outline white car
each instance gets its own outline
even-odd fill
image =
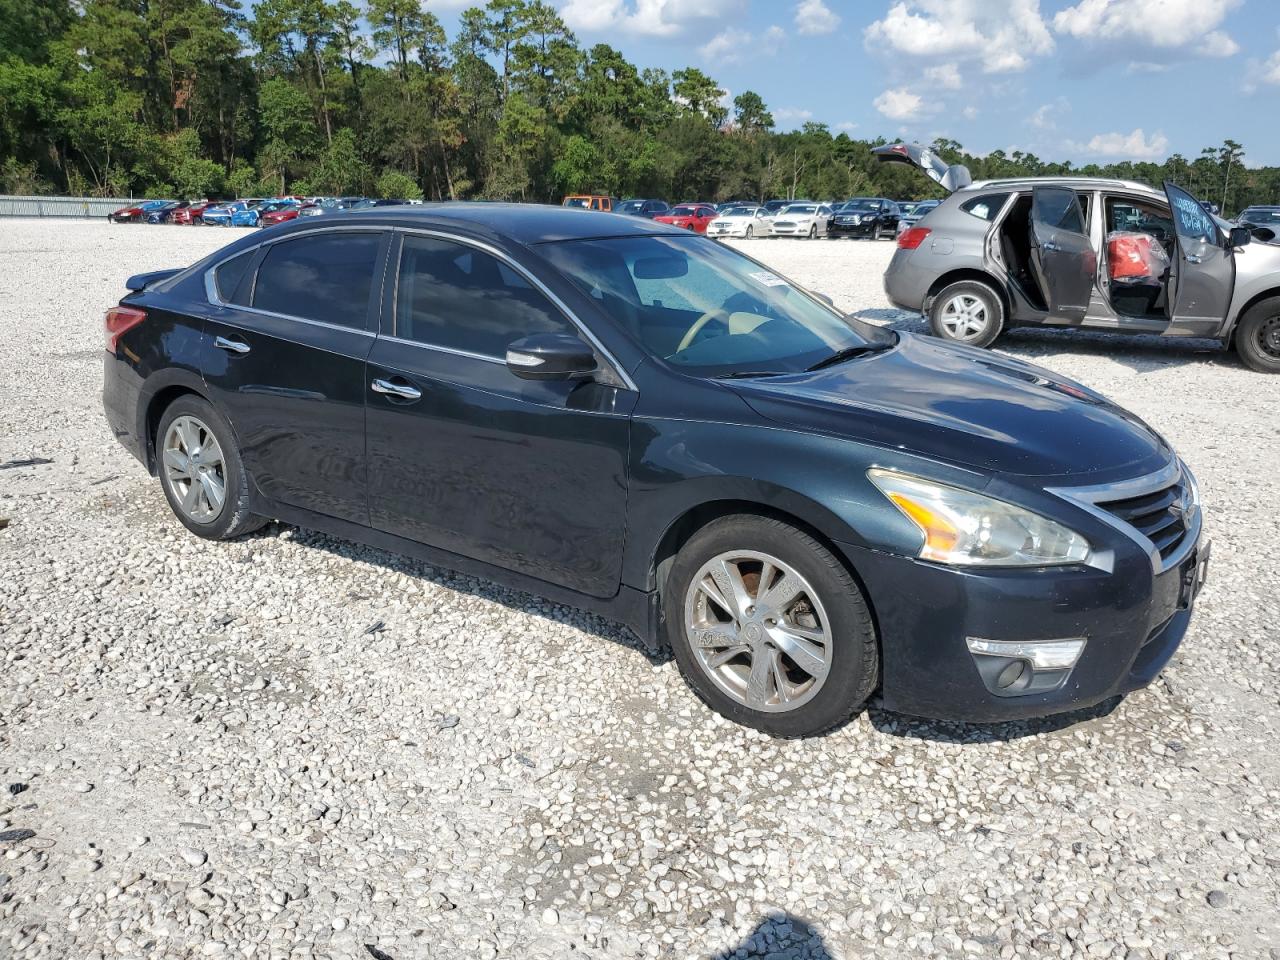
[[[833,214],[832,207],[826,204],[810,203],[796,203],[786,207],[777,213],[772,222],[771,231],[773,236],[792,236],[813,238],[826,235],[828,226]]]
[[[750,238],[770,235],[772,219],[762,207],[743,205],[728,208],[707,226],[707,237],[735,237]]]

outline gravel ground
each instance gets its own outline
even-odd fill
[[[188,263],[233,236],[215,229],[7,221],[0,230],[0,516],[10,522],[0,533],[0,957],[521,958],[1280,957],[1280,762],[1277,758],[1280,543],[1280,380],[1251,373],[1209,345],[1030,331],[1007,336],[1000,348],[1078,378],[1137,411],[1173,441],[1200,477],[1215,554],[1213,573],[1182,651],[1156,685],[1111,708],[1051,721],[975,727],[918,721],[874,708],[827,738],[782,743],[728,724],[698,705],[667,658],[651,659],[624,628],[520,593],[305,531],[276,525],[233,545],[197,541],[170,515],[159,488],[109,435],[100,410],[101,316],[132,272]],[[862,316],[909,330],[923,324],[887,307],[879,280],[891,243],[745,241],[751,253]]]

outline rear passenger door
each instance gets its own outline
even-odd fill
[[[1036,186],[1033,191],[1031,223],[1031,260],[1051,315],[1077,322],[1083,320],[1088,308],[1097,270],[1097,255],[1089,238],[1087,224],[1077,193],[1070,188],[1054,186]]]
[[[537,381],[518,378],[505,365],[507,345],[532,333],[580,333],[574,323],[523,270],[502,255],[458,238],[406,232],[389,282],[383,327],[369,359],[367,381],[370,510],[373,527],[594,596],[613,596],[619,588],[627,501],[627,456],[631,411],[638,395],[603,376],[593,381]]]
[[[264,496],[287,505],[362,524],[368,524],[365,460],[365,361],[373,344],[380,285],[390,235],[384,230],[355,229],[307,231],[257,248],[213,270],[206,283],[214,306],[209,315],[202,372],[213,401],[229,416],[250,479]]]

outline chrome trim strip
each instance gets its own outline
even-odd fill
[[[378,336],[380,340],[432,351],[491,363],[506,366],[505,358],[496,357],[433,344],[425,343],[383,334]]]
[[[1186,534],[1177,550],[1166,559],[1161,557],[1153,542],[1139,532],[1137,528],[1101,507],[1100,503],[1129,499],[1154,493],[1166,488],[1184,476],[1189,487],[1194,488],[1194,477],[1179,457],[1161,470],[1145,476],[1107,484],[1066,487],[1047,487],[1046,490],[1081,507],[1096,518],[1128,536],[1147,553],[1156,574],[1165,572],[1183,562],[1199,541],[1203,523],[1202,512],[1198,503],[1190,516],[1184,518]]]
[[[500,249],[482,241],[438,230],[398,225],[391,228],[401,233],[433,237],[481,250],[493,256],[515,271],[553,303],[605,359],[610,369],[622,382],[627,389],[638,393],[637,385],[617,360],[582,320],[552,291],[538,278]],[[398,307],[399,284],[397,263],[396,286],[393,292],[393,319]],[[484,359],[490,358],[446,348],[438,348],[450,353]],[[421,346],[436,346],[431,344],[417,344]],[[506,364],[503,358],[498,361]]]

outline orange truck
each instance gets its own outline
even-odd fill
[[[613,201],[611,197],[602,195],[569,195],[562,200],[562,207],[572,207],[596,211],[611,212],[613,208]]]

